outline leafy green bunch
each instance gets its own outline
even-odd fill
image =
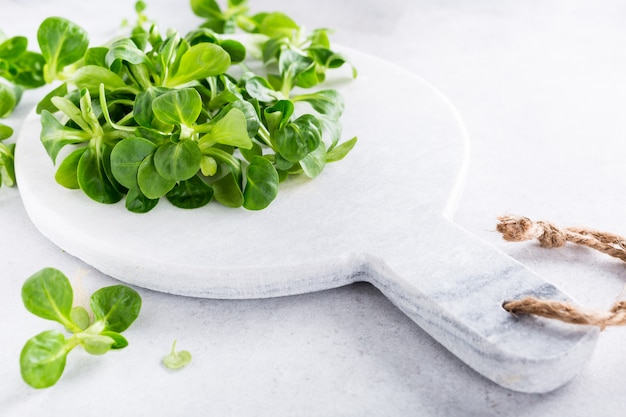
[[[27,310],[42,318],[60,323],[72,336],[68,338],[60,331],[50,330],[40,333],[27,341],[21,352],[20,359],[21,374],[25,382],[35,388],[46,388],[56,384],[65,369],[67,354],[79,344],[87,352],[94,355],[101,355],[111,350],[122,349],[129,344],[122,334],[138,317],[141,307],[141,298],[137,292],[126,286],[118,285],[101,288],[92,295],[90,299],[93,321],[85,308],[80,306],[73,306],[73,292],[70,282],[62,272],[52,268],[44,268],[26,280],[22,288],[22,299]]]
[[[0,117],[4,117],[9,115],[18,103],[24,89],[36,88],[45,85],[43,70],[45,63],[44,57],[40,53],[34,52],[28,50],[28,39],[23,36],[15,36],[8,39],[0,32]]]
[[[58,18],[46,19],[39,30],[39,43],[46,61],[45,72],[47,79],[57,78],[64,81],[39,104],[42,125],[41,140],[53,162],[67,145],[71,145],[58,166],[55,177],[58,183],[68,188],[81,190],[92,199],[102,203],[115,203],[124,198],[128,210],[139,213],[150,211],[163,196],[180,208],[199,208],[213,199],[226,206],[258,210],[267,207],[277,195],[279,182],[294,174],[313,178],[320,174],[327,163],[342,159],[355,144],[356,138],[340,144],[341,127],[339,121],[344,105],[341,97],[336,90],[299,91],[320,84],[327,69],[340,66],[345,60],[314,51],[328,45],[328,39],[319,32],[308,38],[306,50],[297,50],[291,40],[283,42],[262,33],[264,55],[271,44],[272,55],[256,73],[252,71],[245,44],[207,27],[200,27],[183,36],[173,30],[163,37],[154,24],[147,25],[143,3],[137,3],[139,20],[129,37],[118,39],[108,45],[90,48],[86,32],[71,22]],[[229,1],[229,8],[239,8],[235,15],[252,22],[259,18],[244,16],[245,2]],[[306,102],[313,111],[305,112],[296,106]],[[202,2],[191,1],[194,8]],[[209,8],[217,4],[206,1]]]
[[[12,128],[4,124],[0,123],[0,185],[3,184],[10,187],[15,185],[14,155],[15,144],[6,144],[1,142],[12,136],[13,132]]]
[[[7,39],[0,31],[0,119],[9,116],[20,101],[23,90],[40,87],[45,84],[43,73],[45,61],[42,55],[28,50],[28,39],[23,36],[15,36]],[[0,183],[9,186],[15,185],[14,161],[14,144],[6,144],[1,142],[12,136],[14,129],[0,122]]]

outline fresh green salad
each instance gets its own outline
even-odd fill
[[[190,0],[193,12],[204,19],[204,24],[184,35],[172,30],[163,35],[145,14],[146,3],[136,2],[137,21],[127,35],[102,46],[90,46],[87,33],[82,27],[59,16],[43,20],[36,35],[40,52],[29,51],[26,36],[7,38],[0,32],[0,118],[8,116],[18,104],[24,90],[55,84],[36,109],[41,116],[41,143],[56,166],[55,181],[67,188],[80,190],[99,203],[116,203],[125,198],[126,209],[140,214],[153,209],[162,196],[180,208],[198,208],[214,200],[226,206],[258,210],[266,208],[276,197],[280,182],[298,174],[315,179],[328,163],[341,160],[356,145],[356,137],[340,143],[343,100],[337,90],[320,88],[329,70],[348,65],[354,78],[357,74],[343,55],[331,49],[328,30],[320,29],[307,33],[289,17],[279,12],[250,14],[247,0],[228,0],[224,8],[214,0]],[[68,354],[77,346],[97,356],[129,345],[122,333],[137,319],[142,305],[139,294],[123,284],[99,289],[90,298],[90,310],[74,305],[72,285],[62,272],[47,267],[24,281],[21,295],[26,309],[39,317],[60,323],[71,336],[57,330],[47,330],[26,341],[20,356],[21,377],[34,388],[52,387],[63,374]],[[13,128],[0,123],[0,183],[15,185],[13,145],[2,143],[13,135]],[[162,363],[172,370],[186,365],[192,360],[189,351],[176,351],[176,341]]]
[[[229,0],[223,9],[215,0],[191,0],[192,10],[206,22],[184,35],[170,29],[165,35],[146,16],[144,2],[136,3],[137,21],[127,37],[118,38],[103,46],[90,46],[87,31],[78,25],[60,17],[50,17],[42,22],[36,34],[41,54],[26,51],[25,38],[11,38],[0,46],[0,57],[16,55],[14,67],[21,68],[11,80],[35,87],[43,83],[55,83],[56,87],[39,103],[37,110],[41,115],[41,141],[56,167],[55,180],[64,187],[81,190],[94,201],[110,204],[125,199],[126,209],[138,213],[149,212],[163,196],[179,208],[198,208],[214,200],[228,207],[243,207],[250,210],[264,209],[276,198],[280,182],[298,174],[315,179],[328,163],[340,160],[356,145],[356,137],[342,143],[340,118],[344,109],[344,100],[336,90],[320,88],[329,70],[350,65],[344,56],[331,49],[328,30],[320,29],[307,33],[288,16],[280,12],[250,14],[246,0]],[[357,73],[351,66],[351,77]]]

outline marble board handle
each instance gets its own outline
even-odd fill
[[[569,299],[561,291],[522,265],[465,230],[450,222],[441,226],[447,230],[439,236],[440,242],[433,242],[432,248],[445,247],[445,250],[423,250],[410,260],[396,260],[392,270],[391,263],[375,257],[364,257],[362,278],[376,287],[394,304],[416,323],[455,355],[483,376],[506,388],[527,393],[545,393],[565,384],[578,374],[593,352],[600,331],[596,327],[572,325],[529,316],[515,317],[502,308],[503,301],[529,295],[550,299]],[[423,270],[422,265],[445,265],[445,268]]]

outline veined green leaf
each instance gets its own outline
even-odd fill
[[[4,140],[12,136],[13,134],[13,129],[10,127],[1,123],[0,124],[0,141]]]
[[[302,169],[306,176],[310,178],[314,178],[318,176],[323,170],[326,164],[326,148],[324,142],[320,141],[318,148],[308,154],[300,160],[300,165]]]
[[[23,302],[27,310],[41,318],[58,322],[67,327],[71,327],[71,322],[70,317],[73,301],[73,291],[70,283],[67,277],[59,270],[52,268],[45,268],[32,275],[24,282],[21,293]]]
[[[123,38],[114,42],[109,49],[105,57],[105,61],[107,66],[116,72],[119,70],[120,62],[124,61],[134,65],[146,64],[151,65],[145,53],[137,47],[135,43],[129,38]]]
[[[244,149],[250,149],[252,146],[252,141],[248,135],[248,126],[246,117],[242,111],[236,108],[231,108],[223,117],[216,119],[205,125],[201,126],[196,129],[207,133],[201,137],[198,142],[201,150],[211,146],[216,143],[225,145],[238,147]]]
[[[8,116],[13,110],[16,106],[18,102],[18,97],[14,89],[8,85],[0,81],[0,118]]]
[[[244,199],[240,184],[235,177],[232,171],[228,170],[224,176],[213,183],[212,186],[214,193],[214,198],[223,205],[234,208],[240,207],[244,204]]]
[[[28,40],[25,36],[16,36],[6,40],[0,44],[0,59],[7,60],[11,60],[16,58],[27,50]]]
[[[339,119],[343,112],[344,108],[344,101],[342,96],[335,90],[323,90],[312,93],[300,95],[293,98],[293,101],[303,101],[307,102],[318,112],[332,119]]]
[[[39,45],[46,62],[44,70],[45,81],[49,83],[58,78],[59,73],[67,66],[74,63],[83,57],[88,47],[88,37],[85,31],[77,25],[65,19],[58,17],[49,17],[42,22],[37,33],[37,37]]]
[[[86,150],[86,147],[82,147],[71,152],[68,156],[63,159],[56,172],[55,179],[57,183],[69,189],[79,189],[80,187],[78,180],[78,166],[80,159]]]
[[[110,152],[102,148],[98,153],[93,147],[88,146],[79,161],[77,168],[77,176],[80,187],[87,196],[98,202],[106,204],[112,204],[116,203],[122,199],[123,195],[111,180],[107,174],[104,164],[110,164]]]
[[[176,143],[170,142],[160,146],[156,151],[154,155],[154,164],[157,171],[161,176],[167,180],[175,181],[175,182],[187,180],[195,175],[200,170],[200,163],[202,156],[198,143],[192,140],[182,140]]]
[[[167,194],[175,185],[176,181],[167,180],[160,175],[156,169],[154,163],[154,155],[150,153],[142,162],[139,167],[137,179],[141,193],[149,199],[157,199]]]
[[[128,328],[135,320],[139,315],[142,303],[141,298],[135,290],[123,285],[115,285],[102,288],[93,293],[90,299],[90,305],[96,321],[103,321],[105,324],[105,329],[114,332],[122,332]]]
[[[193,46],[182,55],[177,71],[166,80],[165,86],[172,87],[181,85],[192,81],[205,79],[205,78],[225,73],[230,68],[231,62],[229,54],[224,49],[217,45],[208,43],[202,43]]]
[[[357,142],[357,138],[356,136],[351,139],[347,141],[340,144],[329,151],[326,157],[327,162],[334,162],[338,161],[342,159],[353,149]]]
[[[145,158],[155,152],[157,148],[153,143],[145,139],[136,137],[131,137],[118,142],[114,147],[111,153],[111,166],[112,174],[119,183],[128,189],[139,190],[139,186],[137,178],[139,167]]]
[[[213,196],[213,189],[200,178],[196,175],[188,180],[179,182],[172,190],[167,193],[166,197],[171,203],[177,207],[187,209],[199,208],[209,203]]]
[[[280,100],[273,105],[269,107],[264,110],[264,115],[266,122],[267,127],[270,133],[280,129],[287,124],[291,117],[294,111],[294,106],[292,102],[288,100]]]
[[[34,388],[46,388],[55,384],[61,376],[65,367],[68,350],[65,338],[63,334],[55,330],[49,330],[41,333],[27,341],[20,354],[20,364],[21,374],[25,382]]]
[[[292,39],[301,28],[292,19],[285,14],[280,12],[267,13],[261,23],[260,32],[272,38],[285,38]]]
[[[41,114],[43,110],[53,113],[58,110],[56,106],[51,102],[53,97],[61,96],[59,97],[65,96],[68,92],[67,87],[67,83],[62,83],[57,87],[52,90],[37,104],[36,109],[36,114]]]
[[[158,203],[159,199],[151,199],[147,197],[139,190],[129,189],[127,195],[126,194],[125,206],[128,210],[134,213],[146,213],[154,208]]]
[[[107,90],[113,90],[119,88],[125,88],[127,86],[120,76],[106,68],[94,65],[90,65],[79,68],[74,74],[72,81],[79,88],[86,88],[92,93],[98,94],[97,93],[101,84],[103,84]]]
[[[214,17],[221,17],[221,10],[218,4],[215,0],[191,0],[191,6],[192,10],[197,16],[205,18]]]
[[[318,147],[322,136],[321,128],[318,120],[312,115],[305,114],[275,132],[275,140],[278,152],[287,160],[291,162],[298,162],[308,154]]]
[[[273,102],[278,99],[282,98],[282,94],[274,90],[267,80],[264,78],[259,76],[255,76],[248,79],[245,84],[245,88],[248,94],[252,97],[262,102]]]
[[[243,195],[244,199],[243,207],[249,210],[261,210],[267,207],[275,198],[278,192],[279,177],[277,172],[272,163],[265,158],[260,156],[252,157],[252,159],[246,173],[246,184]]]
[[[202,109],[202,100],[200,95],[194,88],[185,88],[168,91],[155,97],[152,103],[152,110],[154,114],[162,123],[176,125],[184,125],[189,127],[193,125],[199,116]]]

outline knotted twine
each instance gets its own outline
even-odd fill
[[[515,216],[500,216],[497,228],[505,240],[516,242],[537,239],[541,247],[550,248],[562,247],[568,242],[589,247],[619,259],[626,262],[626,239],[618,235],[582,227],[575,227],[561,228],[552,223],[544,221],[533,221],[527,217]],[[569,323],[598,326],[603,330],[608,326],[615,326],[626,325],[626,300],[618,301],[606,312],[600,312],[575,306],[570,303],[550,300],[543,300],[533,297],[526,297],[520,300],[504,301],[503,308],[513,314],[530,314],[558,320]]]

